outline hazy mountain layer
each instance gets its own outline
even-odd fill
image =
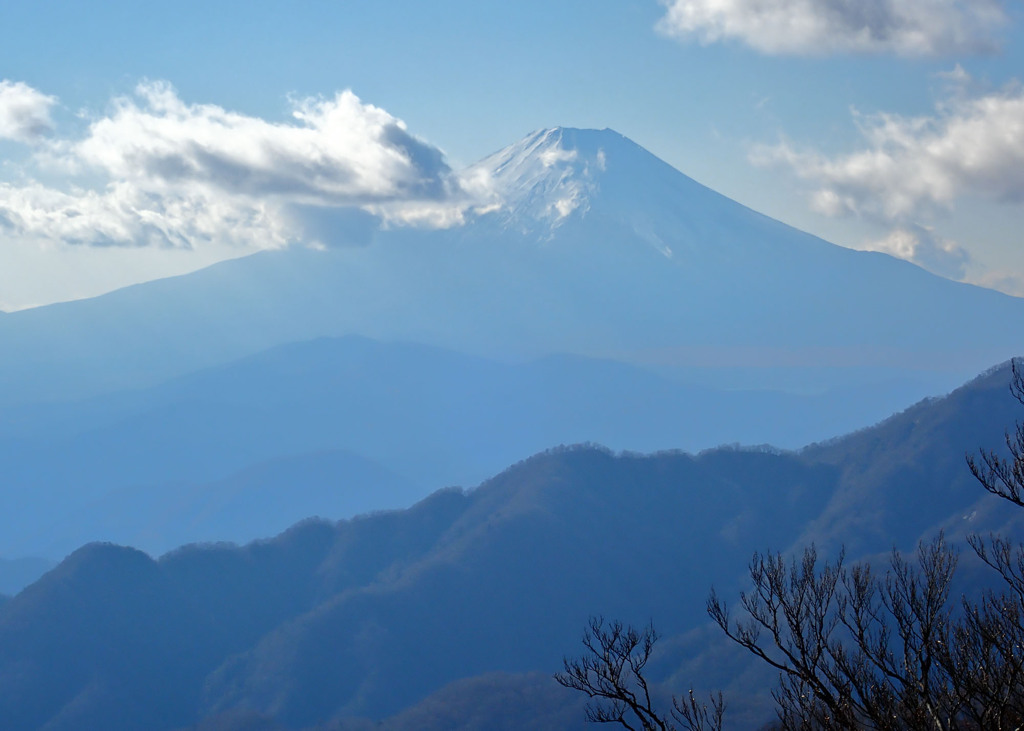
[[[555,450],[519,463],[473,491],[444,490],[406,510],[333,523],[307,522],[270,541],[250,545],[189,547],[155,560],[131,549],[96,544],[82,549],[0,609],[0,714],[11,729],[170,729],[243,708],[292,728],[310,727],[340,717],[385,718],[419,707],[452,681],[495,673],[550,672],[578,648],[580,630],[594,612],[642,623],[652,619],[667,637],[655,672],[679,684],[688,668],[703,668],[700,683],[731,684],[744,724],[742,691],[751,678],[730,654],[705,655],[703,599],[712,582],[726,597],[737,592],[751,550],[795,546],[814,536],[848,544],[854,556],[909,548],[938,527],[1023,534],[1022,512],[986,494],[967,475],[961,456],[979,446],[996,446],[1018,408],[1007,392],[1008,372],[1002,368],[941,399],[920,404],[877,427],[796,454],[723,449],[702,454],[616,455],[594,448]],[[461,686],[495,698],[495,712],[508,698],[492,681]],[[558,716],[557,699],[538,693],[538,717]]]
[[[10,409],[0,439],[6,489],[0,496],[0,555],[46,555],[59,558],[88,540],[111,540],[158,553],[190,541],[221,540],[245,541],[275,533],[311,514],[337,519],[373,510],[408,506],[441,485],[474,485],[507,465],[554,444],[594,441],[619,450],[700,449],[728,442],[769,443],[791,448],[878,421],[898,408],[907,384],[895,383],[889,389],[862,387],[811,395],[695,387],[627,364],[562,355],[514,365],[435,348],[348,337],[288,345],[147,389],[125,391],[87,401]]]

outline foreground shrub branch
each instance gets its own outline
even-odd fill
[[[722,727],[724,702],[720,693],[711,699],[711,706],[699,703],[691,691],[685,699],[673,699],[673,707],[668,717],[659,713],[652,702],[650,684],[643,674],[658,636],[652,626],[639,630],[597,617],[591,619],[583,639],[584,653],[579,659],[564,659],[564,671],[555,675],[555,679],[563,686],[585,693],[591,700],[586,707],[586,720],[596,723],[615,723],[633,731],[676,731],[675,722],[688,731],[719,731]]]

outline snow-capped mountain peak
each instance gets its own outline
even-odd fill
[[[614,227],[632,241],[642,242],[669,260],[699,251],[728,256],[737,255],[729,234],[764,218],[686,176],[629,139],[612,130],[557,128],[539,130],[477,163],[465,172],[477,179],[485,180],[497,204],[489,211],[501,227],[546,240],[572,220],[603,233]]]
[[[557,227],[572,214],[586,215],[591,199],[599,188],[601,175],[607,167],[606,145],[620,136],[610,130],[600,131],[553,128],[537,131],[477,163],[471,170],[489,177],[495,192],[502,202],[503,217],[520,223],[533,222]]]

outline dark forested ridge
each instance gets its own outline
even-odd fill
[[[0,607],[0,716],[8,729],[133,729],[220,728],[367,728],[386,718],[384,729],[504,728],[482,721],[512,707],[518,727],[558,728],[579,701],[542,682],[577,645],[581,629],[593,613],[656,626],[668,637],[657,670],[661,680],[708,662],[703,598],[712,582],[724,593],[738,589],[752,550],[796,546],[812,537],[847,543],[856,556],[909,547],[937,526],[959,531],[1014,526],[1019,518],[977,487],[963,463],[964,453],[1000,443],[1004,429],[1016,417],[1006,368],[992,371],[946,398],[924,402],[870,429],[796,453],[724,448],[700,454],[617,455],[597,447],[559,448],[523,461],[471,491],[444,489],[406,510],[378,513],[336,523],[303,522],[275,538],[244,546],[195,544],[155,559],[129,548],[94,543],[77,551],[36,583]],[[737,683],[743,683],[744,666],[732,666]]]

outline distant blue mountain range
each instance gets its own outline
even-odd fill
[[[324,221],[324,250],[296,248],[229,261],[189,275],[137,285],[97,298],[0,315],[0,455],[6,468],[0,498],[0,556],[59,558],[84,540],[115,539],[159,551],[189,540],[250,540],[312,513],[338,518],[378,508],[403,506],[445,484],[472,485],[529,454],[554,445],[594,440],[617,450],[702,449],[728,442],[769,443],[790,449],[874,423],[926,396],[940,394],[1021,350],[1024,300],[946,280],[892,257],[837,247],[762,216],[698,184],[613,131],[554,129],[536,133],[477,164],[472,173],[490,178],[502,203],[449,229],[390,228],[361,213]]]

